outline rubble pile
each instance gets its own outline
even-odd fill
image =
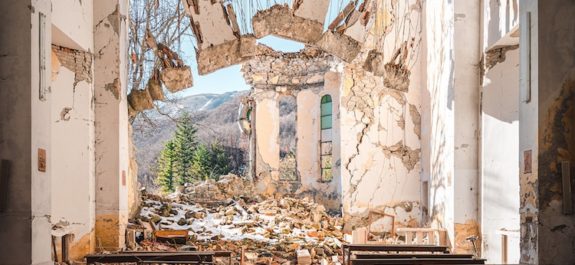
[[[324,207],[306,199],[285,198],[277,199],[263,199],[253,195],[252,187],[239,177],[232,175],[222,177],[219,181],[209,180],[186,188],[182,191],[163,198],[151,195],[145,195],[143,201],[139,219],[139,223],[148,223],[156,230],[188,230],[188,245],[192,245],[201,250],[222,250],[235,252],[238,259],[243,252],[244,262],[255,264],[263,263],[270,264],[295,264],[297,251],[308,250],[313,264],[330,264],[339,263],[343,238],[341,218],[328,215]],[[170,246],[160,246],[145,240],[139,246],[157,249],[168,249]],[[193,200],[210,196],[214,200],[221,200],[219,204]]]

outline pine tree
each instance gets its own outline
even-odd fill
[[[197,148],[194,153],[192,167],[192,175],[197,179],[201,180],[205,180],[211,176],[210,161],[210,154],[208,150],[205,145],[201,144]]]
[[[229,155],[227,153],[221,145],[217,143],[212,143],[209,148],[202,144],[198,146],[194,155],[193,163],[192,168],[192,173],[194,178],[204,180],[209,178],[218,180],[219,176],[227,174],[231,171]]]
[[[191,169],[193,161],[194,153],[197,147],[197,141],[196,134],[197,130],[194,125],[191,116],[187,113],[183,113],[180,117],[178,121],[174,139],[176,157],[175,170],[178,177],[177,183],[180,185],[184,185],[186,183],[191,183],[193,180]]]
[[[217,179],[222,175],[228,174],[231,170],[229,155],[223,147],[223,146],[216,142],[214,142],[210,147],[210,165],[212,169],[212,177]]]
[[[175,166],[176,156],[175,149],[175,145],[173,141],[168,141],[165,146],[161,153],[158,161],[158,165],[157,184],[161,187],[164,192],[171,192],[175,191],[175,181],[176,183]]]

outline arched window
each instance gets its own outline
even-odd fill
[[[332,138],[333,140],[332,131],[332,125],[333,121],[332,112],[333,108],[332,103],[332,99],[330,95],[324,95],[321,99],[320,123],[321,125],[320,152],[321,174],[321,181],[331,181],[333,177],[332,168],[332,157],[333,159],[332,151],[333,147]]]

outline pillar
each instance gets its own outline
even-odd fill
[[[128,217],[128,197],[127,178],[129,163],[128,121],[126,92],[127,86],[127,22],[128,0],[112,0],[110,1],[95,1],[93,17],[94,25],[94,79],[95,101],[95,133],[96,143],[95,147],[96,171],[96,222],[95,226],[96,250],[118,250],[124,246],[124,234]]]

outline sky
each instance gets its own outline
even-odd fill
[[[195,50],[190,41],[182,46],[185,53],[184,59],[188,65],[192,68],[193,82],[193,87],[176,94],[176,96],[186,97],[185,96],[201,94],[219,94],[234,91],[247,90],[251,88],[246,83],[241,72],[241,65],[237,64],[214,72],[203,76],[199,75],[195,56],[195,52],[187,52]],[[267,36],[257,41],[278,51],[289,52],[296,52],[304,48],[304,45],[301,43],[272,36]]]
[[[182,44],[183,56],[184,62],[192,68],[193,82],[193,87],[175,94],[179,97],[185,97],[190,95],[205,94],[220,94],[233,91],[247,90],[251,88],[246,83],[241,72],[241,65],[234,65],[200,77],[198,73],[194,47],[191,38]],[[277,51],[286,52],[296,52],[304,48],[304,44],[274,36],[267,36],[257,41],[266,45]],[[331,21],[337,16],[337,12],[351,0],[331,0],[330,8],[326,17],[325,28],[328,24],[327,21]],[[286,2],[286,0],[270,0],[273,2]],[[265,0],[256,0],[260,2]]]

